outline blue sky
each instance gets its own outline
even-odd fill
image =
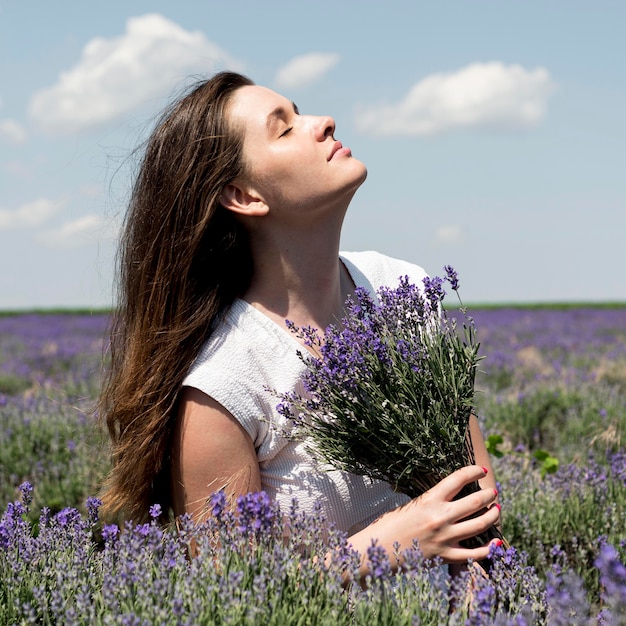
[[[626,3],[563,1],[488,2],[354,1],[281,2],[275,1],[118,1],[0,1],[0,309],[111,305],[116,232],[122,219],[134,162],[132,151],[146,135],[156,114],[189,79],[226,68],[237,69],[294,100],[302,112],[333,115],[337,124],[336,136],[369,166],[368,180],[355,196],[344,227],[343,249],[374,249],[421,264],[431,274],[440,273],[443,264],[454,264],[461,278],[461,294],[466,302],[626,301],[626,280],[623,275],[626,252]]]

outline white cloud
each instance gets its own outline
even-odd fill
[[[26,138],[26,132],[20,124],[14,120],[6,118],[7,119],[0,120],[0,138],[4,138],[14,144],[20,144],[24,142]]]
[[[60,75],[59,81],[53,86],[35,93],[30,104],[30,114],[44,130],[56,133],[72,133],[107,122],[124,114],[155,97],[169,94],[173,87],[186,76],[193,73],[209,74],[221,67],[240,69],[237,62],[199,31],[188,31],[159,14],[148,14],[127,19],[125,35],[113,38],[95,38],[88,42],[77,65]]]
[[[51,229],[38,233],[36,237],[39,242],[49,247],[60,248],[74,248],[97,244],[106,239],[112,239],[116,237],[119,229],[119,225],[100,216],[93,214],[89,214],[63,224],[60,228]]]
[[[275,80],[276,86],[280,88],[298,88],[309,85],[319,79],[337,64],[340,58],[338,54],[334,53],[319,53],[315,52],[295,57],[284,66],[278,70]]]
[[[36,227],[44,223],[62,207],[62,203],[56,202],[42,198],[30,203],[25,204],[13,210],[0,208],[0,231],[5,230],[12,230],[22,228],[29,228]]]
[[[434,243],[438,245],[454,245],[462,243],[465,238],[465,234],[463,228],[457,224],[447,225],[438,228],[435,233],[435,239]]]
[[[519,65],[505,65],[500,62],[472,64],[455,72],[432,74],[414,85],[402,101],[396,104],[367,107],[357,113],[357,127],[363,132],[379,136],[394,135],[416,136],[436,134],[463,127],[516,129],[532,127],[541,121],[545,113],[547,98],[555,87],[548,71],[544,67],[528,70]]]

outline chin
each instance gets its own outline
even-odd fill
[[[346,186],[345,191],[347,197],[349,202],[366,179],[367,175],[367,170],[364,169],[362,176],[353,180],[352,184]]]
[[[357,182],[357,188],[366,180],[368,172],[366,167],[363,163],[359,161],[359,163],[361,166],[361,174]]]
[[[353,157],[350,157],[350,161],[352,166],[354,170],[354,174],[355,182],[358,185],[362,184],[365,180],[368,173],[367,168],[363,162]]]

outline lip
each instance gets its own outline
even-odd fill
[[[351,153],[350,148],[344,147],[340,141],[336,141],[333,145],[329,156],[328,161],[332,160],[338,153],[345,155],[350,155]]]

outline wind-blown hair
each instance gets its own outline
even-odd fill
[[[252,265],[247,234],[230,211],[221,206],[220,197],[225,186],[244,173],[242,153],[243,131],[228,124],[227,113],[232,94],[240,87],[253,84],[247,77],[226,71],[196,85],[165,111],[147,143],[133,189],[118,252],[118,301],[113,315],[110,339],[111,364],[106,373],[99,404],[100,418],[110,431],[112,467],[102,494],[104,516],[145,521],[150,505],[159,503],[165,512],[171,509],[170,451],[176,419],[177,401],[184,377],[206,339],[217,316],[245,291],[250,281]]]

